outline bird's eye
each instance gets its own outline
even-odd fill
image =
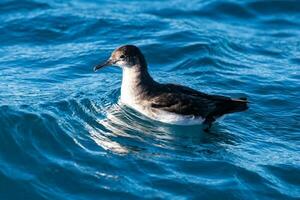
[[[123,59],[125,58],[125,55],[121,55],[120,58]]]

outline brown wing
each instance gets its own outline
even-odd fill
[[[167,90],[171,92],[178,92],[197,97],[205,98],[210,100],[214,100],[218,101],[223,100],[230,100],[231,98],[223,96],[217,95],[212,95],[206,94],[204,93],[193,89],[185,86],[174,84],[164,84],[163,87]]]
[[[247,101],[240,99],[232,99],[228,97],[217,95],[209,95],[190,88],[185,86],[178,85],[172,84],[163,84],[160,89],[165,92],[160,94],[153,97],[151,106],[154,108],[158,108],[166,111],[175,113],[183,115],[189,115],[200,116],[204,118],[215,118],[227,113],[243,111],[243,110],[247,109]]]
[[[151,105],[153,108],[157,108],[170,112],[183,115],[191,115],[205,117],[210,113],[216,108],[216,106],[214,102],[206,98],[202,97],[197,97],[192,95],[188,95],[183,93],[164,93],[155,97],[151,100]]]

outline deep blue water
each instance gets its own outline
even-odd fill
[[[189,1],[183,0],[161,1],[82,1],[39,0],[13,1],[1,0],[0,5],[0,189],[0,199],[81,199],[244,199],[300,199],[300,23],[300,1],[214,1]],[[249,111],[230,115],[215,125],[210,133],[204,133],[199,126],[185,127],[167,125],[152,121],[131,110],[118,106],[118,100],[120,93],[121,71],[113,67],[94,73],[91,67],[107,58],[112,50],[123,44],[134,44],[140,47],[148,61],[151,74],[158,81],[180,83],[208,93],[227,95],[232,97],[247,96],[251,102]]]

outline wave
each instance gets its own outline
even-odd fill
[[[72,2],[28,0],[24,1],[1,1],[0,50],[0,199],[90,199],[105,198],[144,199],[148,198],[251,199],[296,199],[300,194],[297,188],[299,169],[299,88],[299,21],[299,4],[295,1],[189,1],[142,1],[115,2],[107,1],[80,1]],[[248,96],[251,102],[249,110],[242,114],[230,115],[224,120],[214,125],[211,134],[203,133],[200,126],[183,127],[163,124],[149,119],[129,108],[122,106],[117,102],[120,94],[121,69],[107,68],[97,73],[92,72],[92,66],[106,59],[116,46],[129,43],[138,45],[146,56],[151,74],[157,81],[183,84],[204,92],[235,97]]]

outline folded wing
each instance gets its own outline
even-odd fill
[[[243,99],[232,99],[228,97],[217,95],[209,95],[195,90],[184,86],[172,84],[165,84],[161,86],[164,91],[164,93],[154,96],[151,101],[151,106],[154,108],[158,108],[170,112],[183,115],[189,115],[200,116],[207,119],[207,120],[214,121],[216,118],[228,113],[237,112],[242,111],[247,109],[247,100]]]

